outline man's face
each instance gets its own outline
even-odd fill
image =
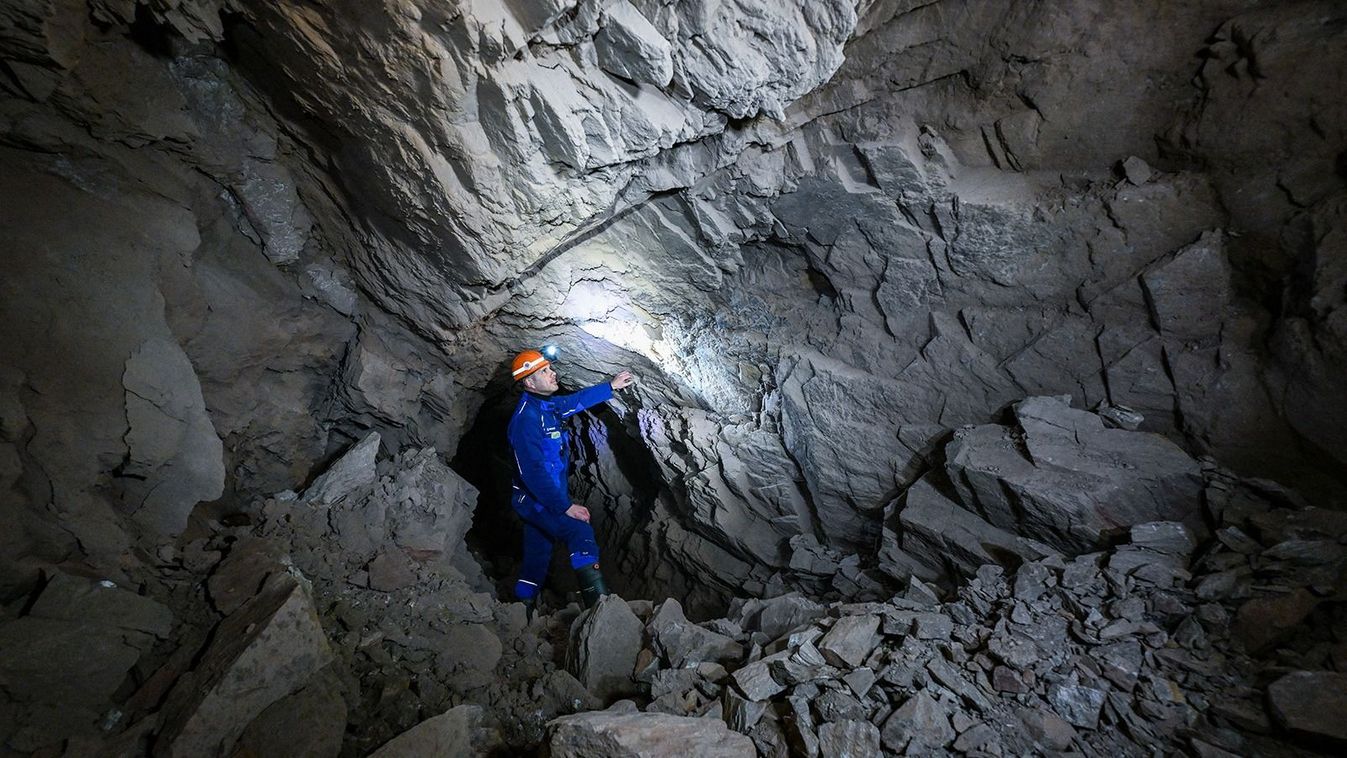
[[[525,387],[533,393],[546,396],[555,393],[559,387],[555,371],[549,364],[525,378],[524,383]]]

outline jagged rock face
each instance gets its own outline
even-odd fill
[[[640,385],[579,424],[575,493],[593,506],[616,588],[709,609],[733,594],[772,595],[793,586],[867,591],[877,545],[921,557],[960,544],[954,567],[966,572],[998,550],[1032,561],[1098,536],[1016,528],[969,549],[987,523],[930,528],[952,505],[927,476],[962,464],[942,457],[955,429],[987,423],[1025,396],[1069,396],[1076,409],[1097,408],[1248,474],[1293,481],[1321,503],[1340,502],[1347,451],[1347,307],[1342,81],[1347,69],[1341,5],[1327,0],[1265,6],[1252,0],[1130,5],[878,1],[359,2],[9,0],[0,5],[0,157],[5,276],[0,278],[0,491],[0,598],[18,597],[55,563],[122,580],[204,516],[253,508],[254,496],[304,489],[338,452],[375,430],[383,456],[453,456],[475,416],[512,402],[503,366],[513,351],[551,340],[562,348],[561,373],[576,386],[631,367]],[[366,584],[405,590],[410,564],[370,552]],[[462,472],[497,506],[506,484],[482,469]],[[487,429],[466,447],[492,447],[501,437]]]

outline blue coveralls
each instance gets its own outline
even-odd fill
[[[549,568],[554,541],[566,541],[572,567],[578,569],[598,563],[599,553],[591,525],[564,514],[571,505],[567,482],[569,433],[562,427],[562,420],[612,398],[611,384],[602,383],[571,394],[545,397],[526,392],[522,394],[508,427],[508,437],[514,453],[515,467],[511,504],[523,521],[523,563],[515,591],[522,601],[536,596],[544,582]]]

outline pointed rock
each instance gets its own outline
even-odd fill
[[[214,755],[227,752],[248,724],[268,706],[304,686],[310,677],[333,658],[314,608],[308,586],[289,574],[277,574],[268,579],[262,591],[222,622],[198,667],[180,679],[168,696],[163,712],[164,725],[156,748],[156,756],[189,756]]]
[[[573,634],[574,656],[574,672],[581,683],[600,700],[606,703],[636,693],[638,688],[633,678],[636,661],[641,650],[643,626],[624,599],[612,594],[603,597],[591,611],[577,619],[578,626]]]
[[[482,707],[475,705],[461,705],[423,722],[394,738],[372,753],[368,758],[410,758],[414,756],[457,756],[480,755],[485,753],[483,742],[478,726],[482,717]]]

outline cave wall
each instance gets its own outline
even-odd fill
[[[1344,214],[1343,10],[1336,2],[1079,4],[940,2],[595,2],[505,3],[14,0],[2,6],[5,279],[2,486],[6,491],[6,587],[19,587],[39,564],[73,562],[110,574],[126,568],[131,544],[153,545],[182,531],[195,502],[295,489],[365,429],[379,429],[387,452],[422,443],[451,456],[481,404],[511,402],[503,364],[516,349],[549,340],[563,348],[565,378],[576,386],[629,367],[643,379],[605,418],[584,421],[577,492],[608,512],[602,535],[638,592],[679,585],[709,598],[778,588],[803,536],[847,553],[873,550],[885,509],[928,467],[932,450],[958,426],[987,421],[1027,394],[1069,394],[1078,406],[1131,406],[1156,430],[1245,473],[1294,482],[1325,504],[1341,501],[1344,463]]]
[[[122,579],[185,531],[197,503],[219,501],[219,513],[240,509],[257,495],[301,486],[364,429],[383,429],[393,451],[414,440],[452,452],[469,411],[445,362],[393,318],[370,307],[337,254],[351,236],[349,219],[290,152],[299,149],[249,84],[233,75],[219,48],[196,46],[136,4],[7,3],[3,119],[3,322],[3,540],[0,593],[8,597],[31,586],[40,568],[53,566]]]

